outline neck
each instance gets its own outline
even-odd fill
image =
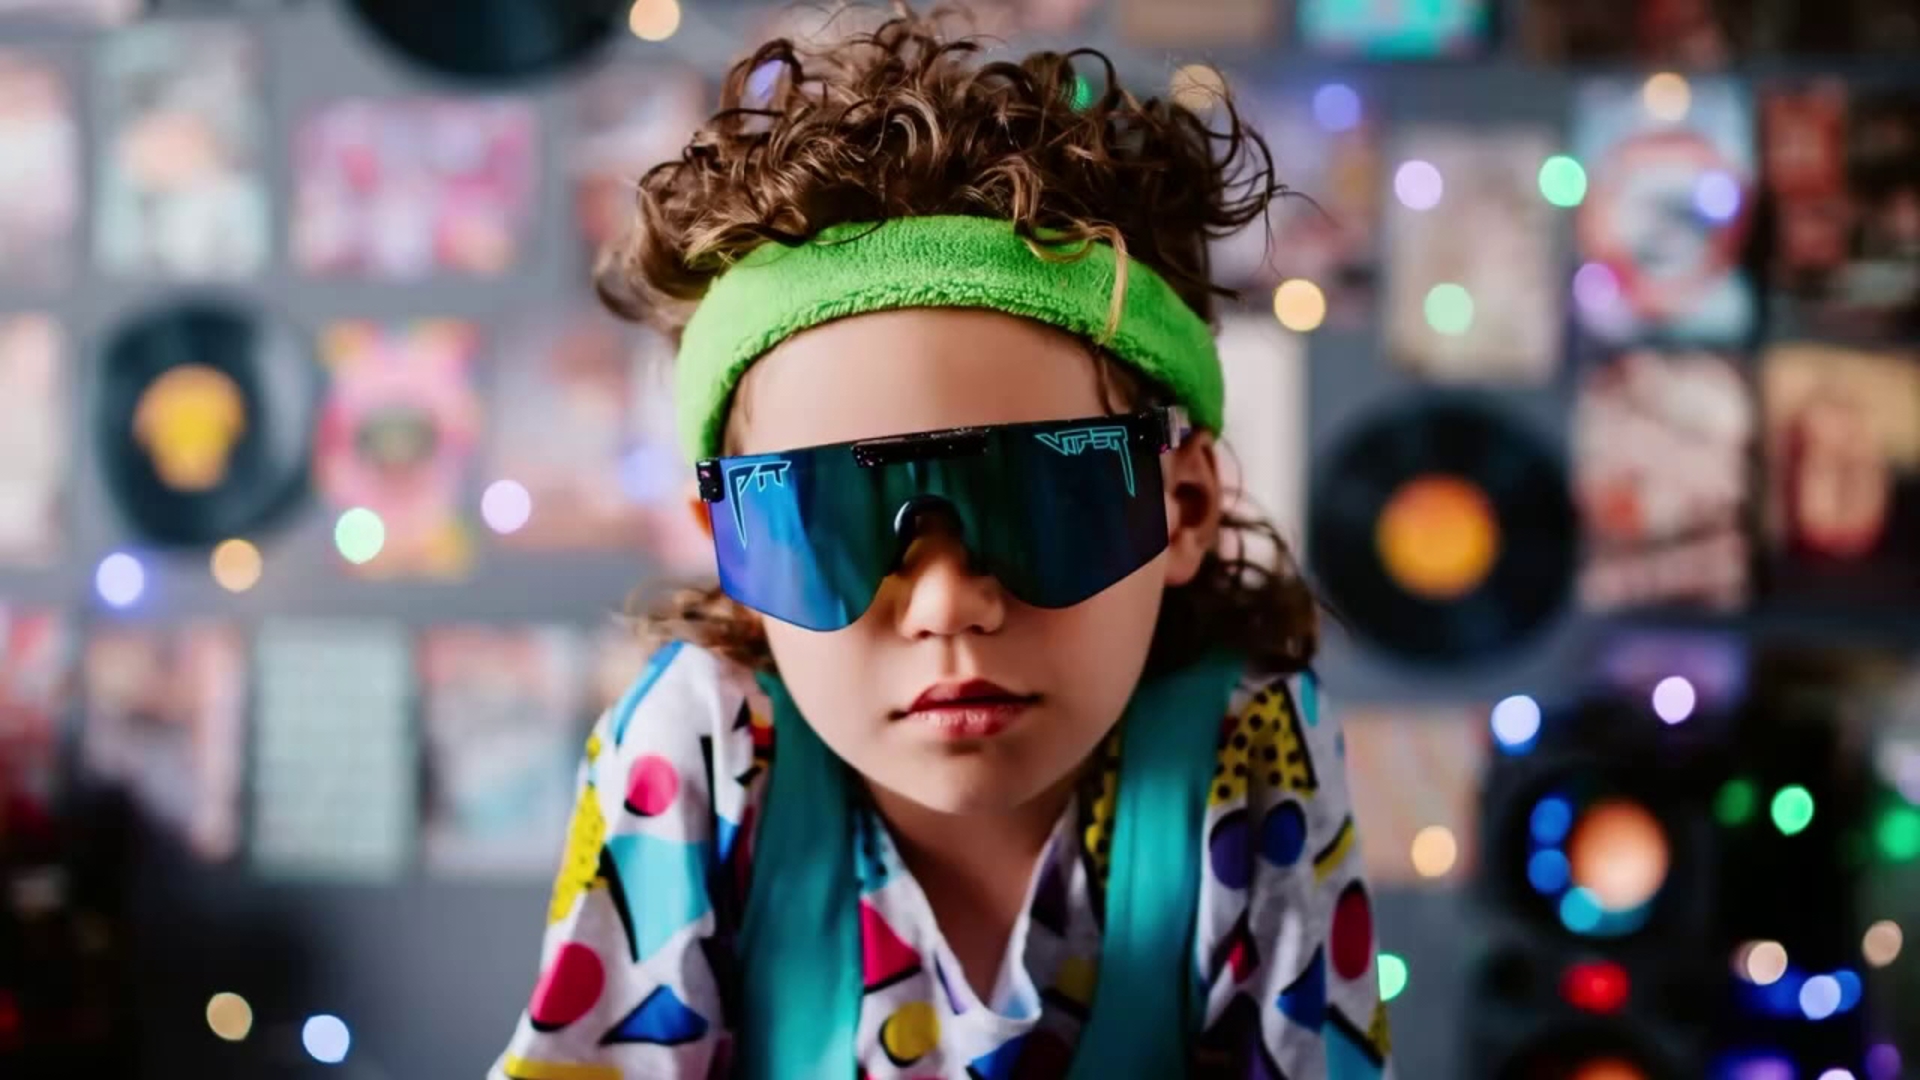
[[[1074,777],[1070,775],[1041,796],[1009,811],[975,814],[950,814],[928,809],[876,785],[871,787],[876,808],[887,824],[897,850],[926,897],[944,938],[963,968],[966,979],[983,1001],[991,996],[1012,929],[1020,915],[1034,867],[1071,795]]]

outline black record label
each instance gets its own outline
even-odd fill
[[[1360,633],[1384,649],[1410,659],[1443,663],[1475,659],[1512,647],[1539,631],[1563,604],[1573,577],[1576,557],[1576,519],[1561,465],[1554,454],[1515,421],[1470,400],[1442,400],[1386,409],[1365,421],[1340,444],[1316,483],[1309,545],[1318,578],[1335,610]]]
[[[258,531],[292,503],[304,488],[320,380],[310,356],[250,312],[218,304],[193,303],[145,314],[123,325],[111,338],[103,358],[96,424],[107,488],[127,521],[144,539],[163,545],[196,546]]]

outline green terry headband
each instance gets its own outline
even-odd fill
[[[1117,324],[1109,336],[1117,258],[1109,245],[1093,243],[1083,258],[1041,258],[1007,221],[968,216],[927,216],[831,227],[798,248],[770,243],[749,254],[715,280],[684,330],[677,366],[676,395],[681,438],[691,461],[719,455],[729,397],[747,367],[792,334],[838,318],[884,310],[923,307],[988,309],[1037,320],[1099,343],[1124,362],[1169,388],[1199,428],[1221,430],[1225,384],[1210,327],[1149,266],[1130,260]]]

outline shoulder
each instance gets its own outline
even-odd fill
[[[1315,796],[1324,784],[1328,767],[1336,765],[1343,750],[1336,723],[1322,710],[1318,682],[1310,672],[1276,673],[1251,670],[1242,677],[1230,701],[1229,713],[1222,727],[1215,801],[1242,800],[1267,801],[1289,793],[1302,798]]]

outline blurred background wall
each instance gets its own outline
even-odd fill
[[[975,14],[1012,49],[1099,45],[1128,89],[1217,115],[1223,87],[1262,131],[1297,199],[1216,249],[1216,272],[1245,296],[1222,326],[1239,479],[1302,554],[1335,611],[1320,671],[1343,717],[1402,1078],[1892,1080],[1915,1044],[1916,970],[1899,946],[1920,905],[1920,351],[1920,16],[1910,2],[982,0]],[[479,1077],[527,998],[582,733],[641,661],[614,617],[629,594],[703,573],[662,380],[671,349],[594,311],[587,283],[594,247],[622,227],[630,178],[676,152],[712,103],[719,73],[765,37],[859,24],[819,9],[704,0],[534,4],[207,0],[0,0],[0,881],[0,1076]]]

